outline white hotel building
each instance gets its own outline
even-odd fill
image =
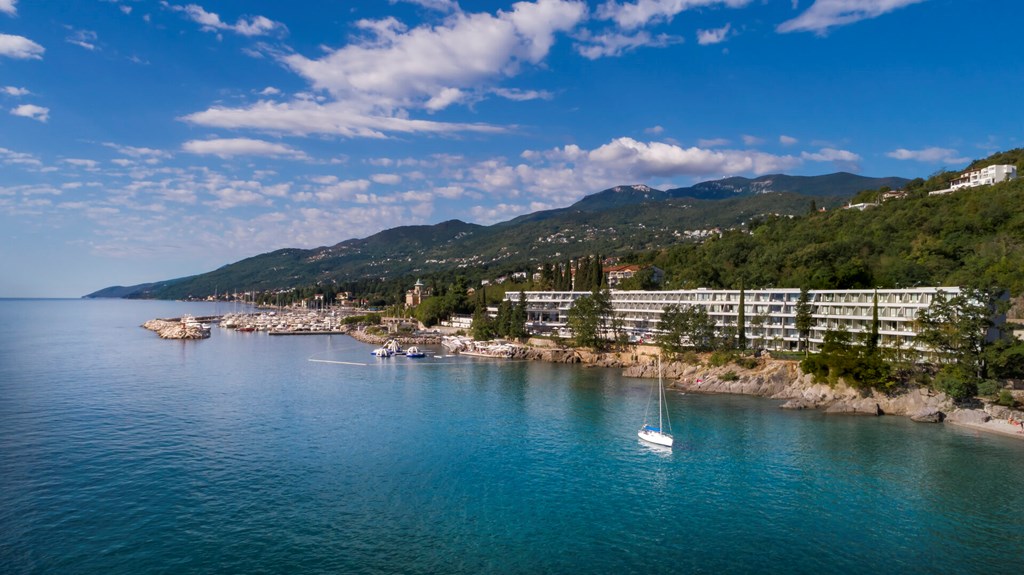
[[[873,316],[874,298],[877,293],[880,346],[893,349],[926,351],[915,341],[918,312],[928,306],[940,290],[948,298],[960,293],[960,287],[916,287],[900,289],[858,290],[810,290],[809,295],[813,321],[809,339],[811,351],[819,349],[826,331],[844,329],[855,336],[870,332]],[[672,304],[703,307],[714,320],[720,335],[737,326],[740,290],[703,289],[655,291],[610,291],[612,306],[625,331],[636,336],[656,334],[663,309]],[[749,346],[773,350],[797,350],[800,336],[795,324],[796,308],[800,293],[800,289],[767,289],[763,290],[746,290],[744,294],[745,331]],[[535,292],[526,292],[527,326],[531,332],[569,335],[566,326],[567,315],[575,300],[589,292]],[[509,292],[505,297],[514,303],[518,301],[519,294]]]

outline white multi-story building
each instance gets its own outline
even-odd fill
[[[855,336],[870,332],[873,319],[874,300],[877,294],[880,346],[892,349],[927,351],[915,341],[917,330],[916,320],[921,309],[927,308],[939,292],[950,298],[960,292],[960,287],[916,287],[903,289],[855,290],[809,290],[813,322],[809,338],[811,351],[819,348],[827,331],[844,329]],[[724,334],[738,325],[740,290],[696,289],[664,291],[610,290],[612,307],[624,330],[633,335],[649,335],[657,333],[662,312],[669,305],[702,306],[715,322],[718,332]],[[775,350],[794,350],[799,347],[800,335],[796,325],[796,309],[800,294],[800,289],[745,290],[744,300],[745,333],[750,346]],[[568,312],[576,299],[591,292],[525,292],[528,329],[535,333],[564,333]],[[520,295],[509,293],[505,297],[515,303]]]
[[[1017,175],[1017,170],[1015,165],[992,165],[981,169],[964,173],[959,177],[951,181],[950,186],[950,191],[968,187],[974,187],[999,183],[1004,181],[1016,179]]]

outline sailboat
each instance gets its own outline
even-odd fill
[[[671,433],[671,423],[668,417],[667,408],[664,407],[665,399],[665,393],[662,378],[661,360],[659,355],[658,366],[658,404],[659,418],[658,425],[654,427],[653,423],[648,423],[647,416],[649,414],[650,402],[644,419],[644,424],[638,432],[638,437],[642,440],[661,446],[672,447],[674,439]],[[668,422],[669,433],[664,431],[664,421]]]

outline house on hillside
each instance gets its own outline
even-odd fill
[[[639,272],[650,269],[652,272],[652,281],[656,284],[661,284],[664,278],[664,271],[657,267],[652,265],[627,264],[623,265],[607,266],[602,269],[607,278],[608,288],[614,289],[624,280],[631,278]]]
[[[990,185],[1016,179],[1017,177],[1017,170],[1015,165],[992,165],[980,169],[962,173],[959,177],[951,181],[948,189],[931,192],[928,195],[940,195],[950,193],[963,188],[974,187],[985,185]]]

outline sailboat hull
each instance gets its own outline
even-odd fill
[[[672,447],[674,440],[672,436],[662,432],[647,428],[643,428],[638,431],[638,437],[643,440],[655,444],[670,447]]]

